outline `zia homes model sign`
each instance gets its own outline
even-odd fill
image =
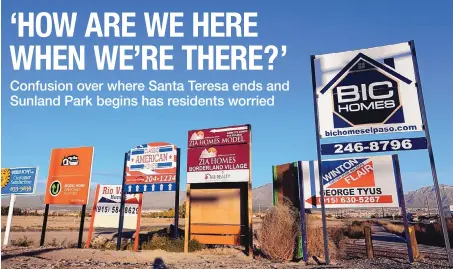
[[[248,125],[242,126],[231,126],[229,127],[189,131],[187,171],[187,183],[235,182],[248,182],[250,174],[250,130]]]

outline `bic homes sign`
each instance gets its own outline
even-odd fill
[[[250,175],[250,127],[247,125],[200,130],[193,130],[188,133],[188,142],[187,183],[235,182],[248,182]]]
[[[410,46],[406,43],[354,51],[343,52],[316,56],[315,60],[317,100],[318,104],[320,131],[321,137],[357,135],[365,135],[383,133],[414,131],[422,130],[421,118],[416,85],[414,68],[412,60]]]

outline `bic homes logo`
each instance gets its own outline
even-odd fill
[[[404,83],[411,84],[412,81],[396,72],[390,67],[393,67],[393,58],[384,60],[385,64],[380,63],[361,53],[360,53],[348,63],[321,91],[322,94],[331,89],[332,89],[334,127],[338,128],[355,127],[353,126],[372,124],[392,124],[405,122],[399,84]]]

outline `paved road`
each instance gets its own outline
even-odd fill
[[[372,237],[374,252],[376,257],[384,257],[389,258],[393,256],[408,257],[407,244],[405,239],[397,235],[387,232],[381,225],[376,225],[372,227]],[[424,245],[422,244],[418,244],[418,248],[421,255],[426,259],[447,260],[445,248]],[[350,240],[347,244],[346,253],[351,256],[364,255],[365,251],[365,239],[356,239],[354,240]]]

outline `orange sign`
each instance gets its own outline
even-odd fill
[[[71,204],[80,205],[87,204],[91,177],[91,172],[94,148],[92,147],[79,147],[77,148],[67,148],[53,149],[51,156],[48,179],[47,181],[45,197],[45,204]]]

